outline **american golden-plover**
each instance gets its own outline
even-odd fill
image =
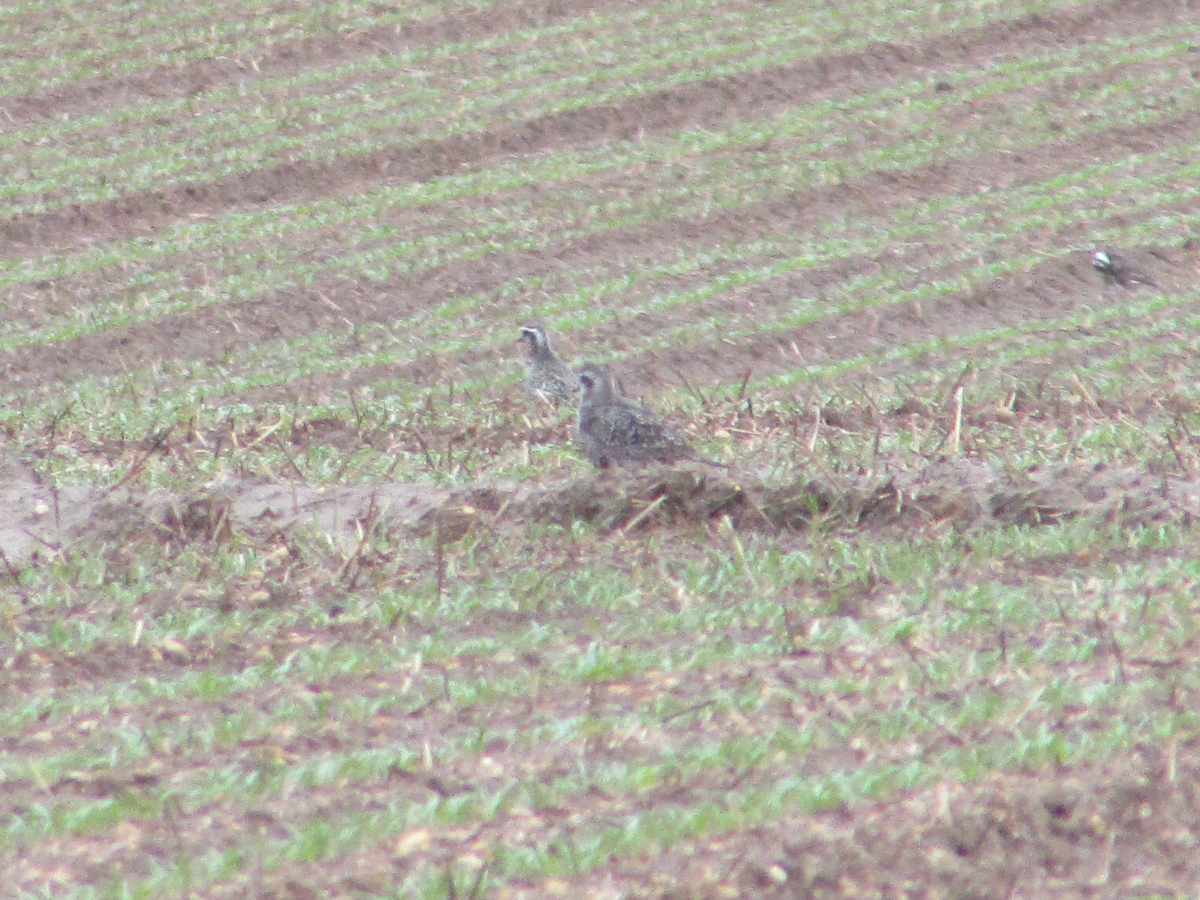
[[[579,380],[582,389],[576,433],[576,444],[592,464],[601,469],[614,465],[629,468],[636,468],[652,463],[671,463],[681,461],[694,461],[725,468],[724,464],[707,459],[696,453],[684,435],[651,410],[620,396],[607,369],[590,363],[580,371]]]

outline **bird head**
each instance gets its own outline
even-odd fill
[[[1105,274],[1111,274],[1115,269],[1115,265],[1111,256],[1107,251],[1097,249],[1092,255],[1092,264],[1095,269]]]
[[[539,324],[525,324],[520,327],[521,339],[526,340],[529,346],[531,355],[536,356],[550,351],[550,343],[545,331]]]
[[[613,397],[613,390],[611,377],[606,367],[595,364],[590,364],[581,369],[579,375],[579,380],[582,391],[582,401],[587,402],[602,403],[610,401]]]

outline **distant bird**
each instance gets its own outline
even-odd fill
[[[580,388],[578,377],[568,365],[555,352],[543,327],[537,324],[521,325],[521,338],[527,342],[529,353],[529,374],[526,380],[526,390],[530,397],[552,403],[573,398],[578,395]]]
[[[1103,250],[1095,250],[1092,255],[1092,265],[1098,272],[1108,280],[1119,280],[1124,270],[1120,264],[1114,260],[1110,253]]]
[[[582,390],[576,433],[576,444],[595,467],[606,470],[612,464],[634,469],[651,463],[671,463],[679,461],[694,461],[723,468],[728,466],[698,455],[684,436],[652,411],[620,396],[607,369],[598,365],[587,365],[580,371],[579,380]]]
[[[1138,284],[1154,287],[1158,287],[1155,283],[1140,275],[1136,277],[1128,264],[1123,260],[1116,257],[1109,252],[1098,248],[1093,253],[1091,259],[1092,265],[1101,275],[1106,283],[1115,283],[1125,287]]]

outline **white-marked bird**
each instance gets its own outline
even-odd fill
[[[580,386],[577,375],[555,352],[543,327],[537,324],[521,325],[521,338],[527,343],[529,354],[529,372],[526,382],[527,393],[535,399],[554,404],[578,396]]]

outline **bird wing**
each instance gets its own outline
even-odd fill
[[[613,438],[626,448],[631,458],[668,461],[690,454],[690,447],[685,439],[671,428],[667,423],[654,413],[642,407],[631,404],[623,404],[627,412],[614,423],[616,433]]]

